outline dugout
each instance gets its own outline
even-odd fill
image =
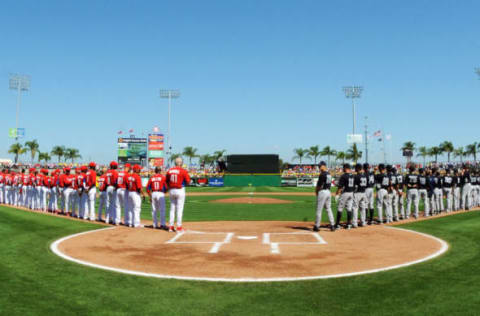
[[[281,178],[279,166],[279,156],[268,154],[264,155],[260,154],[254,154],[250,155],[228,155],[226,161],[226,172],[224,176],[224,186],[274,186],[278,187],[281,186]]]

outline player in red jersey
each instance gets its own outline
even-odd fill
[[[106,188],[107,196],[107,204],[106,223],[110,223],[110,219],[115,225],[120,225],[120,221],[115,222],[116,214],[116,196],[117,184],[118,174],[117,169],[119,164],[113,160],[110,164],[110,169],[106,173],[106,180],[107,190]]]
[[[21,195],[22,177],[21,173],[15,173],[14,178],[14,205],[16,206],[20,206]]]
[[[123,170],[118,172],[117,183],[117,187],[115,205],[115,221],[120,223],[121,219],[121,209],[124,208],[124,223],[126,226],[128,222],[131,222],[129,215],[128,203],[129,197],[128,191],[126,185],[127,179],[129,175],[130,168],[130,164],[126,163]]]
[[[166,177],[161,174],[161,170],[160,166],[155,168],[155,173],[149,180],[146,187],[147,193],[150,198],[152,208],[153,228],[158,228],[158,213],[160,213],[160,217],[161,221],[160,229],[166,229],[165,212],[165,193],[167,192]]]
[[[58,197],[60,193],[59,188],[59,184],[60,170],[56,169],[53,173],[52,177],[53,183],[51,190],[50,199],[51,197],[50,203],[51,201],[51,208],[52,212],[58,212]]]
[[[65,167],[64,170],[64,175],[63,173],[60,179],[60,186],[63,188],[62,193],[62,207],[63,207],[62,211],[65,215],[69,215],[71,207],[71,201],[72,193],[74,192],[73,187],[73,182],[74,182],[71,174],[70,173],[71,170],[70,167]]]
[[[40,192],[41,196],[40,199],[42,203],[41,204],[41,209],[45,212],[47,212],[47,201],[50,190],[51,180],[51,178],[47,169],[42,169],[41,171],[43,175],[42,182],[41,190]]]
[[[170,200],[171,203],[169,223],[169,231],[175,231],[174,224],[175,216],[175,212],[177,217],[177,232],[183,232],[182,224],[183,212],[185,200],[185,186],[189,184],[191,181],[187,171],[181,167],[183,164],[183,159],[179,157],[175,161],[175,166],[169,169],[166,176],[166,182],[168,186],[169,190]]]
[[[89,169],[86,174],[86,182],[85,184],[87,197],[86,210],[86,215],[90,221],[95,221],[95,212],[96,190],[96,184],[97,180],[96,169],[96,162],[90,162],[88,167]]]
[[[5,204],[5,170],[1,170],[3,171],[0,171],[0,204]]]
[[[30,168],[29,170],[29,174],[31,185],[30,193],[27,195],[28,203],[28,208],[33,209],[35,209],[36,205],[35,206],[36,200],[36,169],[34,168]]]
[[[37,210],[41,210],[43,202],[41,199],[42,198],[43,186],[43,176],[41,172],[36,170],[35,171],[36,176],[35,185],[36,189],[35,194],[35,209]]]
[[[100,192],[99,200],[98,217],[97,221],[102,221],[102,214],[104,207],[105,209],[105,214],[107,214],[108,210],[106,206],[107,198],[106,187],[106,177],[105,173],[107,171],[105,167],[99,174],[98,183],[98,188]]]
[[[11,171],[8,169],[7,168],[5,175],[5,201],[6,203],[4,204],[12,205],[13,203],[13,196],[12,191],[13,177]]]
[[[22,204],[24,207],[28,207],[28,198],[30,194],[31,188],[32,188],[29,175],[25,172],[22,175]]]
[[[77,194],[78,198],[77,198],[79,214],[79,218],[88,219],[88,214],[86,214],[86,206],[88,198],[86,191],[86,173],[88,170],[87,166],[83,166],[79,168],[77,168],[78,172],[76,175]]]
[[[133,173],[128,174],[127,182],[127,186],[129,197],[129,203],[131,212],[129,216],[129,222],[127,223],[129,227],[141,227],[140,221],[141,203],[142,183],[139,174],[141,170],[141,166],[137,165],[133,165]],[[131,222],[133,218],[133,223]]]

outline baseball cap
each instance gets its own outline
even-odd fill
[[[139,171],[143,168],[139,165],[137,164],[133,166],[133,170],[135,171]]]
[[[358,171],[362,170],[363,167],[362,164],[356,164],[355,166],[355,170]]]
[[[350,164],[347,163],[343,165],[343,169],[351,169],[351,168]]]
[[[87,169],[87,166],[83,166],[80,168],[82,172],[87,171],[88,167]]]
[[[326,165],[325,161],[320,161],[319,164],[319,166],[326,166]]]
[[[126,163],[124,167],[127,168],[131,168],[131,164],[130,163]]]
[[[367,163],[364,163],[363,166],[364,169],[369,169],[370,167],[371,166]]]
[[[110,167],[117,167],[118,165],[119,164],[115,161],[111,161],[110,163]]]
[[[90,162],[89,165],[89,167],[95,168],[96,167],[96,163],[94,162]]]

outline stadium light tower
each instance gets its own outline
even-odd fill
[[[18,139],[18,135],[19,115],[21,99],[21,92],[24,91],[28,91],[30,88],[30,76],[26,75],[16,74],[10,74],[9,83],[9,88],[13,90],[17,90],[17,99],[16,122],[16,142]]]
[[[171,99],[175,99],[180,97],[180,90],[162,89],[160,91],[160,97],[168,99],[168,146],[168,153],[167,151],[168,158],[170,158],[171,152]]]
[[[342,88],[345,94],[346,98],[351,98],[352,100],[353,123],[353,135],[355,135],[355,125],[356,127],[355,120],[355,99],[360,97],[363,90],[363,86],[347,86]]]

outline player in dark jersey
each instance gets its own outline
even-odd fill
[[[335,231],[334,219],[333,214],[331,208],[331,186],[332,178],[330,174],[327,169],[326,163],[322,160],[319,165],[320,169],[320,173],[317,184],[315,192],[316,192],[317,200],[316,214],[315,225],[313,229],[314,231],[318,232],[321,224],[322,214],[323,209],[325,209],[330,223],[330,227],[331,231]]]
[[[390,177],[387,175],[384,164],[380,164],[378,167],[380,173],[375,176],[375,181],[377,189],[377,201],[378,223],[383,225],[383,211],[385,211],[386,218],[388,219],[388,211],[391,206],[389,202],[390,202],[388,196],[388,192],[391,188]]]
[[[366,226],[366,212],[368,201],[365,192],[368,186],[368,176],[363,169],[362,164],[356,164],[355,169],[356,173],[354,177],[354,182],[355,188],[354,195],[353,218],[353,227],[356,228],[358,224],[358,212],[360,208],[360,227]]]
[[[367,207],[369,211],[368,219],[368,223],[369,225],[373,224],[374,210],[374,194],[375,178],[375,174],[370,169],[370,167],[368,163],[364,163],[363,168],[365,173],[368,177],[368,182],[367,187],[365,191],[365,193],[367,201]]]
[[[342,175],[339,180],[337,193],[336,194],[337,200],[340,195],[338,204],[336,222],[336,228],[340,228],[340,222],[342,215],[343,209],[345,208],[347,212],[347,222],[346,229],[352,228],[352,211],[354,200],[353,194],[354,190],[354,177],[351,172],[351,168],[349,164],[344,164],[343,169],[344,173]]]

